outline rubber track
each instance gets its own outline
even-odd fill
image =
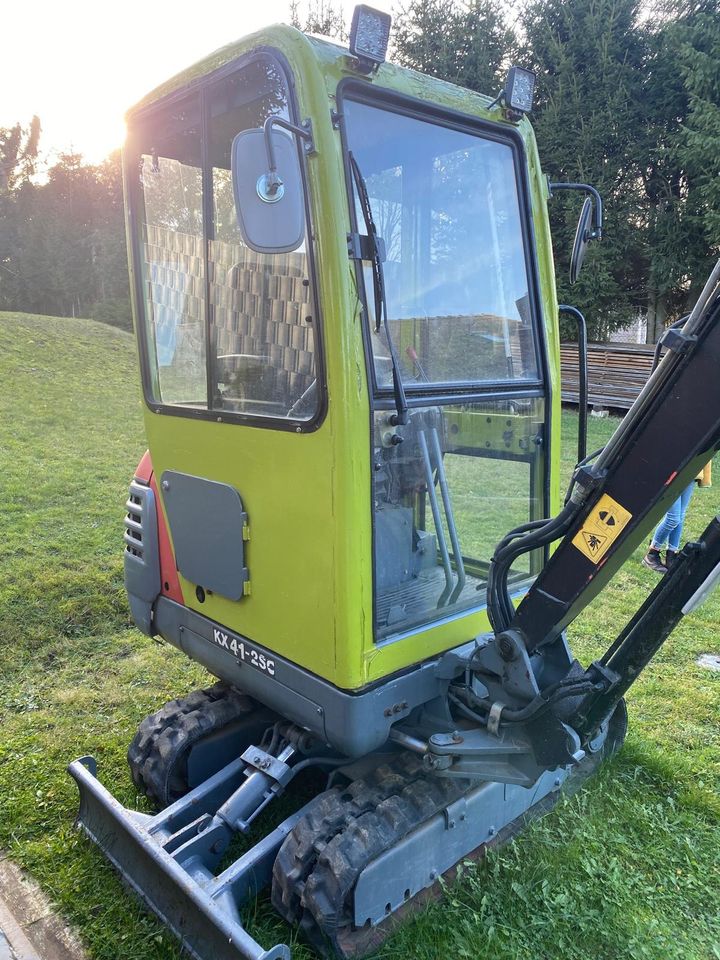
[[[171,701],[142,721],[128,751],[127,757],[134,785],[161,809],[169,805],[187,792],[187,757],[192,747],[202,739],[232,722],[253,712],[258,706],[250,697],[236,691],[224,683],[219,682],[209,688],[192,692],[188,696]]]
[[[357,878],[368,863],[419,825],[467,791],[471,782],[463,779],[442,779],[425,772],[420,758],[405,753],[391,766],[384,764],[366,779],[353,782],[345,789],[334,788],[316,798],[307,814],[286,839],[276,859],[273,874],[272,901],[275,908],[288,922],[298,922],[305,936],[322,955],[331,956],[345,952],[337,941],[338,932],[352,924],[352,892]]]
[[[286,839],[277,856],[273,872],[272,904],[289,923],[298,923],[305,937],[323,958],[347,958],[362,955],[382,942],[388,931],[367,940],[367,928],[356,929],[353,925],[353,891],[360,873],[371,861],[467,791],[477,781],[439,778],[425,771],[417,755],[403,754],[391,765],[382,765],[367,778],[352,783],[345,789],[334,788],[315,798],[307,813]],[[536,814],[540,816],[554,805],[560,795],[577,790],[603,759],[617,752],[624,741],[627,728],[627,712],[623,699],[613,714],[605,747],[597,755],[589,757],[583,775],[571,778],[571,787],[536,804]],[[496,843],[515,834],[534,814],[530,811],[499,833]]]
[[[409,778],[417,775],[422,769],[422,762],[413,754],[401,754],[394,765],[382,764],[364,779],[354,781],[342,788],[336,787],[322,793],[311,801],[305,815],[286,838],[274,863],[271,898],[274,908],[290,923],[300,922],[303,912],[302,897],[306,880],[325,846],[354,819],[373,809],[383,800],[402,789]]]

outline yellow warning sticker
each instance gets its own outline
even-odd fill
[[[604,493],[584,522],[582,528],[572,540],[573,545],[591,561],[598,563],[616,540],[633,516],[628,511],[608,495]]]

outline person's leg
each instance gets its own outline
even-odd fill
[[[675,554],[679,551],[686,512],[695,487],[694,479],[683,492],[671,509],[674,511],[674,524],[668,531],[668,550]],[[666,520],[670,514],[669,510]]]
[[[682,516],[682,496],[674,502],[658,525],[652,538],[650,548],[652,550],[659,550],[666,546],[672,533],[681,522]]]

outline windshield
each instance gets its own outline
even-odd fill
[[[537,381],[538,365],[530,305],[527,260],[512,145],[352,100],[344,101],[348,145],[366,182],[373,217],[386,251],[384,271],[389,329],[396,348],[404,384]],[[370,322],[376,380],[380,387],[392,386],[392,365],[385,333]],[[365,267],[368,308],[373,320],[372,273]],[[357,223],[364,221],[358,207]]]

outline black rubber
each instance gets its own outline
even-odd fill
[[[475,785],[475,780],[440,778],[426,771],[418,755],[400,753],[397,760],[381,766],[364,779],[322,793],[312,801],[307,812],[285,840],[274,863],[271,898],[274,907],[285,920],[300,927],[301,932],[323,958],[349,958],[363,956],[380,945],[391,928],[382,929],[390,919],[373,928],[353,925],[353,891],[360,873],[374,859]],[[596,754],[588,756],[562,790],[549,795],[497,834],[490,845],[499,845],[511,838],[529,821],[549,811],[563,794],[572,794],[590,777],[600,763],[621,748],[627,729],[626,703],[621,699],[610,719],[606,740]],[[412,898],[422,903],[427,890]],[[413,907],[412,901],[399,908],[401,912]]]
[[[424,770],[420,757],[403,753],[393,765],[382,765],[366,778],[352,783],[346,788],[334,788],[318,796],[307,813],[285,840],[275,861],[272,885],[272,905],[289,922],[298,924],[307,939],[322,956],[353,956],[355,952],[351,894],[358,876],[368,863],[415,828],[468,790],[471,785],[469,780],[437,778]]]
[[[162,809],[181,797],[193,786],[188,780],[188,761],[191,751],[216,732],[240,721],[249,720],[256,711],[263,710],[251,698],[219,682],[209,688],[192,692],[188,696],[173,700],[142,721],[128,751],[127,757],[133,781],[137,788]],[[219,757],[216,767],[220,769],[228,759]]]

